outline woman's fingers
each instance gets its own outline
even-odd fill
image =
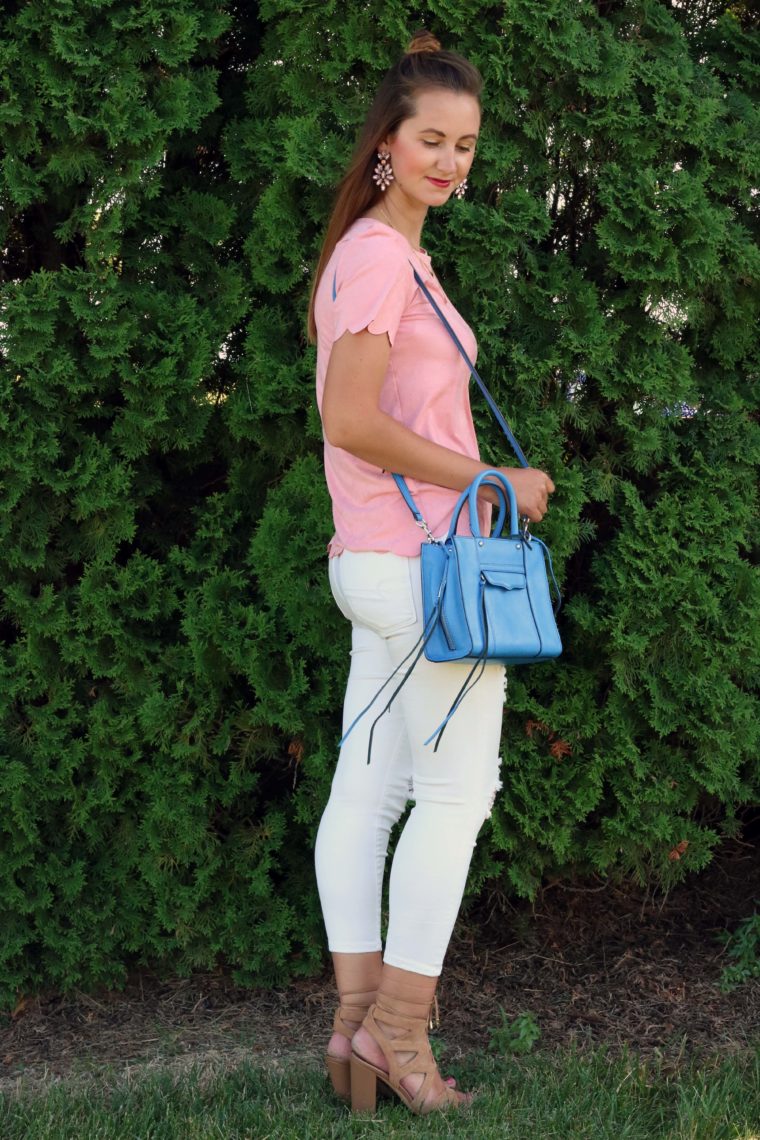
[[[522,515],[526,515],[531,522],[541,522],[548,509],[548,497],[555,489],[555,485],[548,474],[538,469],[528,468],[500,468],[512,484],[517,500],[518,512]]]

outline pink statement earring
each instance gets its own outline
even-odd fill
[[[394,180],[394,176],[391,165],[389,154],[378,151],[378,161],[375,167],[373,175],[373,179],[382,191],[385,191],[390,182]]]
[[[455,188],[454,192],[455,196],[460,200],[464,199],[467,188],[468,182],[467,177]]]

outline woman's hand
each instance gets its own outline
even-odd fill
[[[540,469],[526,468],[502,467],[497,469],[507,478],[514,490],[517,502],[518,514],[527,516],[530,521],[536,523],[541,522],[548,509],[548,497],[556,488],[550,476]],[[492,502],[496,502],[496,492],[487,495]]]

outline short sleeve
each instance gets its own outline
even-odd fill
[[[406,242],[402,236],[384,227],[354,235],[342,244],[340,257],[329,286],[334,310],[334,342],[346,331],[354,333],[367,329],[374,334],[387,333],[392,346],[404,311],[411,300],[416,288]]]

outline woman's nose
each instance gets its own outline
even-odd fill
[[[456,173],[456,161],[453,151],[448,152],[442,152],[438,157],[437,168],[447,175]]]

